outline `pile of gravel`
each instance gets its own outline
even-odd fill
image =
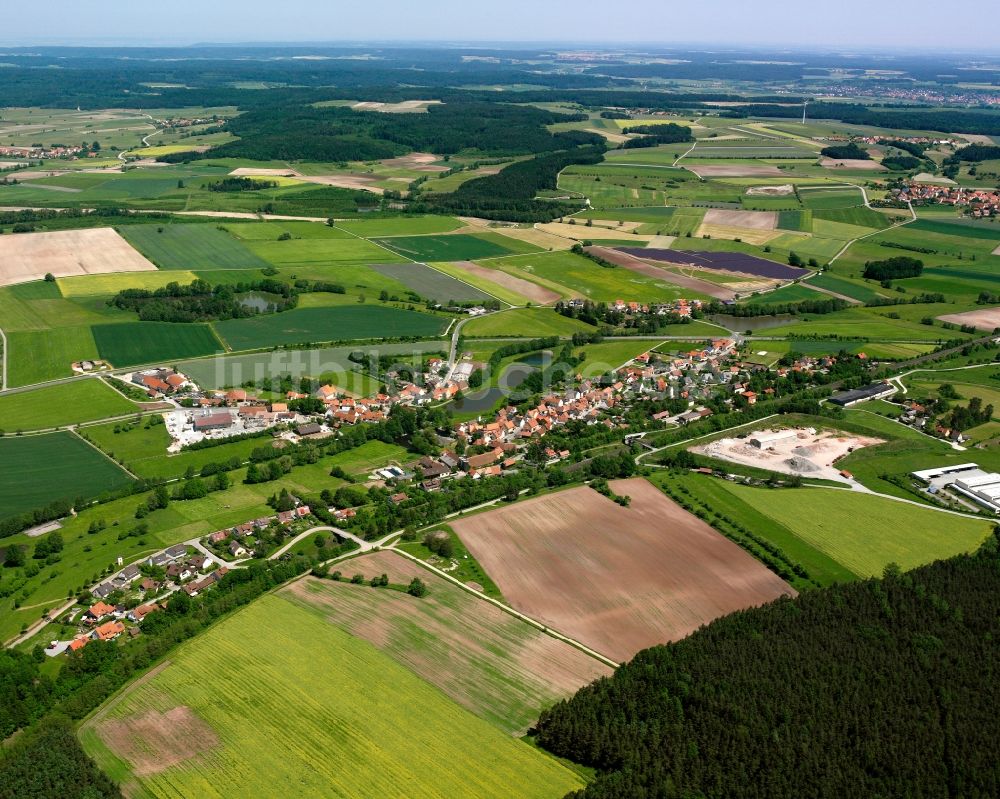
[[[820,467],[811,461],[799,456],[795,456],[784,461],[784,464],[794,471],[800,473],[808,473],[820,471]]]

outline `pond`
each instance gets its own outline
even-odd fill
[[[536,368],[541,368],[550,364],[554,355],[550,349],[538,352],[530,353],[520,358],[516,359],[516,363],[524,364]]]
[[[274,312],[277,308],[277,304],[280,299],[279,295],[262,292],[249,292],[244,294],[238,295],[237,299],[242,307],[254,310],[260,313]]]
[[[505,398],[510,396],[514,391],[536,368],[525,363],[515,361],[500,376],[496,385],[482,388],[476,391],[469,391],[462,397],[451,402],[449,406],[451,410],[460,413],[483,413],[491,410]]]

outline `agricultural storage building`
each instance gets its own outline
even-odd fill
[[[226,411],[216,411],[203,414],[195,417],[193,425],[196,432],[203,432],[212,430],[227,429],[233,425],[233,418],[230,412]]]
[[[789,439],[794,438],[798,435],[798,430],[790,429],[776,431],[755,433],[749,437],[749,444],[754,447],[761,449],[766,449],[776,443],[782,441]]]
[[[850,407],[867,401],[889,397],[896,393],[896,387],[888,383],[876,383],[861,388],[839,393],[830,398],[831,403],[844,407]]]

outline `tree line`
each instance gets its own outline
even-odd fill
[[[143,635],[124,646],[95,643],[67,656],[67,662],[54,678],[39,668],[46,658],[39,646],[31,654],[9,649],[0,649],[0,738],[32,725],[37,725],[7,750],[0,749],[0,798],[47,799],[53,796],[73,796],[88,799],[119,796],[112,782],[104,778],[80,748],[69,721],[83,719],[124,684],[165,657],[178,644],[196,636],[220,618],[253,601],[271,589],[309,570],[311,561],[291,556],[288,560],[253,563],[246,569],[232,570],[213,589],[192,600],[183,591],[173,594],[166,610],[149,615],[142,624]]]
[[[677,643],[646,649],[608,678],[601,679],[542,714],[537,726],[537,741],[551,752],[599,770],[597,780],[572,796],[582,799],[638,798],[838,796],[847,799],[880,796],[960,796],[978,799],[1000,795],[1000,766],[993,752],[1000,721],[994,710],[1000,698],[1000,682],[990,677],[1000,666],[995,620],[1000,616],[1000,547],[994,533],[977,554],[939,562],[904,574],[889,566],[884,577],[818,590],[724,617]]]

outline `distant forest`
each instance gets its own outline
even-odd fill
[[[1000,759],[995,756],[1000,724],[1000,541],[993,535],[976,555],[955,558],[902,574],[890,566],[883,578],[831,587],[725,617],[675,644],[647,649],[625,666],[544,713],[537,725],[538,743],[553,753],[600,770],[597,780],[575,795],[579,799],[651,799],[819,797],[865,799],[876,797],[959,797],[981,799],[1000,796]]]
[[[580,133],[551,134],[545,125],[586,119],[583,115],[559,114],[533,107],[495,103],[466,102],[430,106],[427,113],[389,114],[372,111],[355,111],[347,107],[279,106],[252,110],[228,121],[224,128],[239,138],[203,153],[177,153],[161,157],[161,161],[175,162],[218,157],[264,160],[363,161],[392,158],[414,151],[425,151],[448,156],[469,148],[494,157],[547,152],[576,146],[582,142]],[[583,142],[596,143],[604,140],[598,134],[583,134]]]

